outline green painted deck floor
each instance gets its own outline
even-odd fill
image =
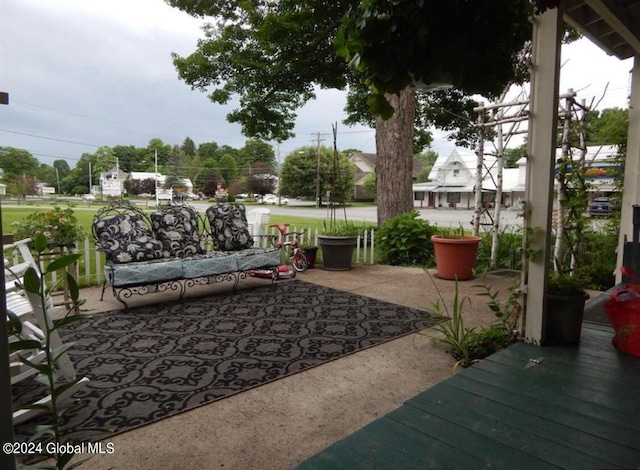
[[[484,468],[525,469],[564,468],[569,469],[640,469],[640,359],[618,351],[611,343],[613,329],[585,322],[579,347],[540,347],[518,343],[451,377],[409,400],[401,407],[324,450],[299,465],[297,469],[409,469],[432,468],[473,469]],[[541,359],[541,364],[525,367],[534,359]]]

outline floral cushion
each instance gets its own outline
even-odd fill
[[[188,257],[204,253],[203,247],[200,242],[200,236],[198,230],[198,216],[196,212],[189,207],[183,206],[169,206],[163,210],[151,214],[151,218],[152,228],[156,238],[163,244],[164,257]]]
[[[206,212],[210,225],[215,249],[219,251],[236,251],[253,247],[254,241],[249,232],[246,218],[245,207],[241,204],[229,204],[216,204],[208,208]]]
[[[154,238],[147,224],[138,215],[122,214],[103,217],[94,221],[94,228],[101,247],[105,253],[107,261],[114,263],[125,263],[158,259],[163,257],[162,244]]]

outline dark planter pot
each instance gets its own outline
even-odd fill
[[[307,259],[308,265],[308,269],[314,268],[317,255],[318,247],[316,246],[312,246],[314,247],[308,247],[304,248],[304,252]]]
[[[323,269],[335,271],[343,271],[352,269],[352,257],[353,251],[357,243],[357,236],[324,236],[318,236],[318,243],[322,251]]]
[[[449,280],[467,280],[473,278],[473,268],[476,263],[478,246],[482,239],[474,236],[465,236],[462,238],[446,238],[438,235],[434,235],[430,238],[433,243],[438,275],[441,278]]]
[[[575,344],[579,342],[581,333],[585,303],[589,296],[585,294],[584,296],[569,296],[547,295],[547,309],[545,325],[545,344],[550,345]]]

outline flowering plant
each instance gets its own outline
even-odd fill
[[[62,209],[56,206],[53,210],[39,211],[35,212],[29,215],[22,221],[13,222],[14,230],[14,236],[16,239],[33,238],[38,234],[42,234],[46,237],[49,244],[73,244],[83,236],[83,228],[78,222],[71,208]]]

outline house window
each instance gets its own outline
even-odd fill
[[[459,192],[451,192],[447,193],[447,202],[450,203],[460,203],[461,199],[461,193]]]
[[[454,177],[458,177],[460,172],[460,170],[458,169],[454,169],[453,171],[453,175]]]

